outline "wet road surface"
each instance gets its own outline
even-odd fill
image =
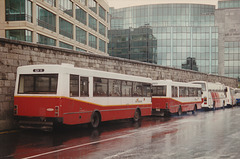
[[[53,132],[46,132],[35,130],[23,130],[16,132],[0,134],[0,158],[41,158],[68,159],[73,158],[106,159],[116,159],[125,158],[130,159],[134,158],[143,159],[189,159],[193,158],[198,159],[236,159],[240,158],[240,107],[228,108],[230,109],[202,112],[197,113],[197,115],[187,114],[180,117],[176,116],[168,117],[145,117],[138,123],[134,123],[129,120],[112,121],[103,123],[99,129],[95,130],[90,129],[85,125],[63,128]]]

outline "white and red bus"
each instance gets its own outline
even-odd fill
[[[226,106],[231,107],[235,105],[236,105],[236,100],[234,99],[235,95],[234,97],[235,93],[235,89],[231,87],[227,86],[226,85],[225,90],[226,94],[225,92],[226,96]]]
[[[146,116],[151,115],[152,106],[151,99],[151,87],[152,79],[148,78],[127,75],[94,70],[89,69],[77,68],[69,64],[64,64],[60,65],[36,65],[22,66],[17,69],[17,74],[14,98],[14,114],[21,127],[31,127],[51,129],[53,125],[57,123],[71,125],[89,123],[93,127],[99,127],[100,122],[121,119],[132,118],[136,121],[139,120],[140,116]]]
[[[235,88],[234,91],[234,98],[236,105],[240,105],[240,88]]]
[[[226,90],[224,85],[220,83],[215,83],[203,81],[194,81],[190,83],[199,84],[202,86],[202,101],[203,99],[202,108],[205,109],[209,109],[224,108],[226,105]]]
[[[201,97],[201,85],[188,83],[178,82],[174,82],[170,80],[157,80],[159,81],[154,81],[152,85],[152,104],[153,110],[152,114],[173,113],[178,113],[179,116],[183,113],[181,112],[187,112],[191,111],[195,114],[196,110],[201,109],[202,100]]]

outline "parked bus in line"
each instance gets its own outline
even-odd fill
[[[202,86],[202,101],[203,99],[202,108],[205,109],[210,109],[223,108],[226,106],[226,90],[224,85],[220,83],[215,83],[203,81],[194,81],[190,83],[199,84]]]
[[[227,86],[225,87],[226,101],[226,106],[231,107],[235,105],[236,105],[236,100],[234,98],[235,93],[235,89],[231,87]]]
[[[236,103],[236,105],[240,105],[240,88],[235,88],[234,91],[234,99]]]
[[[201,97],[201,85],[197,84],[186,83],[180,82],[175,82],[171,80],[160,80],[156,81],[153,81],[152,88],[152,103],[153,111],[152,113],[156,115],[158,114],[162,115],[168,113],[176,113],[181,116],[182,112],[187,112],[191,111],[195,114],[198,109],[201,109],[202,100]]]
[[[99,126],[100,122],[121,119],[132,118],[136,121],[140,120],[140,116],[147,116],[151,115],[152,108],[151,95],[151,87],[152,79],[148,78],[127,75],[94,70],[89,69],[77,68],[69,64],[64,64],[60,65],[36,65],[22,66],[17,69],[17,74],[14,98],[14,115],[21,128],[32,128],[51,129],[56,124],[62,124],[71,125],[88,123],[95,128]]]

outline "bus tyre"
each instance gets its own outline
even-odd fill
[[[136,109],[134,115],[133,120],[134,122],[138,122],[139,121],[141,117],[140,110],[138,109]]]
[[[197,106],[195,104],[193,111],[192,109],[192,114],[196,114],[197,112]]]
[[[215,101],[213,103],[213,110],[215,111],[216,110]]]
[[[100,114],[97,112],[93,112],[93,113],[91,117],[90,126],[93,128],[97,128],[99,125],[101,121],[100,118]]]
[[[182,110],[181,106],[180,106],[177,113],[179,117],[180,116],[182,115]]]

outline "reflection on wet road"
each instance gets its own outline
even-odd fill
[[[95,130],[89,129],[86,125],[63,128],[53,132],[46,132],[29,130],[25,130],[13,133],[3,134],[0,135],[0,158],[76,158],[103,158],[108,159],[131,158],[158,158],[176,158],[180,159],[193,158],[199,159],[212,158],[230,158],[232,159],[239,158],[240,154],[238,149],[240,145],[240,107],[236,107],[223,110],[200,112],[196,115],[187,114],[180,117],[175,116],[169,117],[145,117],[138,123],[134,123],[129,120],[114,121],[103,123],[99,129]]]

